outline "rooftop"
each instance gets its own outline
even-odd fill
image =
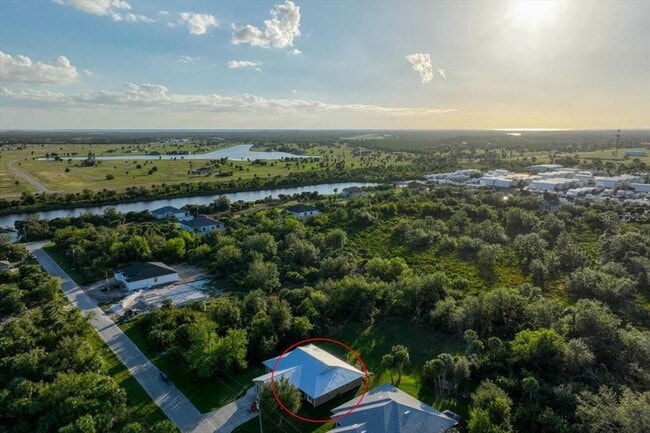
[[[171,274],[178,272],[176,270],[161,262],[145,262],[143,263],[136,263],[125,269],[120,271],[126,278],[129,281],[139,281]]]
[[[295,349],[281,357],[277,364],[274,374],[274,378],[285,377],[295,386],[314,399],[337,389],[364,376],[363,372],[315,345],[310,344]],[[275,365],[278,357],[267,360],[263,364],[271,370]],[[271,372],[255,379],[256,382],[266,382],[270,380]]]
[[[319,210],[315,207],[302,204],[298,204],[296,205],[290,206],[286,209],[290,212],[294,213],[298,213],[315,211]]]
[[[218,225],[223,225],[220,221],[207,217],[199,216],[189,220],[182,221],[182,224],[189,227],[194,228],[206,227]]]
[[[151,211],[152,214],[160,214],[162,215],[170,213],[182,213],[186,211],[176,208],[172,206],[165,206]]]
[[[370,433],[443,433],[458,423],[458,422],[389,384],[384,384],[369,391],[358,406],[350,414],[344,415],[358,403],[358,397],[332,410],[334,420],[339,416],[342,426],[330,431],[330,433],[336,433],[351,432],[360,433],[364,431]]]

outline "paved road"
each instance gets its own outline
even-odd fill
[[[98,306],[59,266],[42,248],[45,242],[40,242],[26,245],[43,268],[52,275],[62,279],[62,290],[67,299],[84,313],[91,313],[89,322],[153,400],[182,432],[195,433],[229,433],[237,426],[255,416],[246,411],[254,398],[250,389],[246,396],[217,410],[203,415],[195,407],[173,384],[163,382],[160,377],[160,372],[138,348]]]
[[[34,186],[38,192],[53,192],[35,179],[30,176],[22,170],[14,166],[15,161],[11,161],[7,163],[7,168],[11,171],[17,176]]]

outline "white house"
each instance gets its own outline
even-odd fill
[[[300,218],[319,215],[320,211],[314,207],[301,204],[291,206],[287,208],[287,211],[293,215]]]
[[[204,234],[209,233],[215,230],[225,230],[225,224],[217,220],[207,217],[203,216],[199,216],[188,220],[184,220],[179,222],[179,227],[184,230],[200,234]]]
[[[328,433],[333,433],[440,433],[446,432],[458,423],[451,412],[440,412],[389,384],[384,384],[373,389],[367,393],[359,405],[355,407],[360,399],[357,397],[342,405],[332,409],[332,419],[336,421],[336,427]]]
[[[0,228],[0,236],[3,236],[8,238],[11,243],[15,243],[19,241],[19,236],[18,231],[12,228]]]
[[[360,187],[354,186],[346,188],[345,188],[341,191],[340,196],[343,198],[351,197],[356,196],[361,196],[364,194],[364,190]]]
[[[271,371],[275,365],[274,379],[287,378],[290,383],[302,392],[303,398],[313,405],[317,406],[360,386],[363,382],[365,376],[362,371],[350,365],[313,344],[309,344],[295,349],[282,356],[276,365],[277,357],[263,362],[268,373],[252,380],[258,386],[271,381]]]
[[[176,219],[180,221],[185,220],[193,218],[192,217],[189,212],[181,209],[178,209],[172,206],[165,206],[151,211],[152,216],[157,219]]]
[[[178,281],[179,277],[177,271],[163,263],[159,262],[147,262],[145,263],[136,263],[125,269],[114,272],[114,279],[118,282],[125,288],[130,291],[149,288],[167,284]]]

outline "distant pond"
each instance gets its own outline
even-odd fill
[[[195,154],[173,155],[168,154],[152,155],[135,154],[131,155],[101,156],[96,156],[95,160],[197,160],[216,160],[224,158],[235,161],[272,160],[280,160],[290,158],[320,158],[320,156],[306,155],[297,155],[285,152],[269,151],[250,151],[254,144],[241,144],[207,153]],[[85,160],[88,156],[77,156],[75,157],[60,157],[65,160]],[[38,158],[38,160],[52,160],[55,158]]]

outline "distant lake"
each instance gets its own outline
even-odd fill
[[[340,183],[329,183],[303,186],[268,189],[221,194],[171,198],[115,204],[111,205],[94,206],[21,213],[6,215],[0,215],[0,227],[13,227],[16,220],[24,220],[31,215],[36,215],[41,219],[51,220],[49,219],[68,217],[78,217],[86,213],[101,214],[107,209],[112,208],[121,213],[136,212],[147,210],[154,210],[160,207],[169,206],[180,208],[186,205],[208,205],[221,196],[225,196],[232,202],[240,201],[251,202],[268,198],[277,198],[281,195],[291,195],[309,192],[316,192],[321,195],[330,195],[339,193],[344,189],[350,187],[366,187],[375,186],[379,184],[364,182],[342,182]]]
[[[164,154],[156,155],[133,154],[129,155],[103,156],[96,156],[95,160],[213,160],[227,158],[232,161],[263,160],[280,160],[290,158],[319,158],[319,156],[303,155],[296,155],[291,153],[271,151],[270,152],[250,151],[254,144],[243,144],[221,149],[211,152],[199,154],[173,155]],[[59,157],[64,160],[85,160],[88,156],[66,157]],[[55,158],[38,158],[38,160],[52,160]]]

